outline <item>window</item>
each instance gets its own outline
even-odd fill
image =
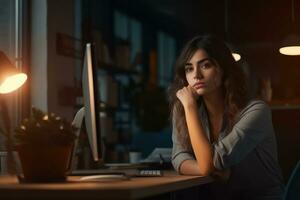
[[[165,33],[160,31],[157,36],[158,40],[158,46],[157,44],[158,50],[158,75],[159,85],[163,87],[167,87],[170,83],[173,75],[173,67],[175,62],[176,50],[176,46],[175,39],[173,38],[169,35]]]
[[[124,40],[129,41],[131,50],[130,55],[130,62],[132,63],[134,60],[137,54],[138,53],[142,51],[142,46],[141,41],[142,43],[141,28],[141,23],[138,21],[123,14],[118,11],[115,11],[114,16],[114,33],[115,37]]]
[[[142,67],[138,63],[135,67],[133,65],[140,55],[139,55],[142,51],[142,29],[140,21],[130,17],[127,15],[116,10],[115,9],[114,16],[114,37],[118,40],[126,41],[129,45],[129,59],[125,59],[129,61],[129,67],[125,67],[125,69],[133,70],[142,72]],[[132,120],[130,104],[129,99],[130,95],[128,95],[128,86],[132,80],[132,76],[124,76],[116,76],[117,81],[120,82],[119,87],[119,95],[120,107],[124,108],[129,112],[118,112],[116,116],[117,120],[123,123],[117,128],[124,129],[131,129],[130,132],[134,132],[135,126],[134,127],[135,122]],[[116,52],[120,54],[115,56],[118,61],[118,57],[122,54],[127,55],[127,52]],[[119,63],[123,64],[123,63],[116,61]],[[126,134],[126,130],[124,133]]]

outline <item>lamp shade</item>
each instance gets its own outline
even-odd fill
[[[291,56],[295,56],[300,55],[300,36],[297,34],[293,33],[293,34],[288,35],[282,43],[280,48],[279,51],[282,54]]]
[[[241,58],[240,54],[233,52],[232,53],[233,58],[234,56],[235,61],[239,61]]]
[[[0,51],[0,93],[4,94],[9,93],[17,89],[24,84],[27,79],[27,75],[24,73],[20,73],[12,64],[4,52]]]
[[[240,60],[241,58],[241,56],[236,49],[231,43],[227,42],[226,43],[227,47],[228,47],[231,52],[231,53],[234,58],[236,62]]]

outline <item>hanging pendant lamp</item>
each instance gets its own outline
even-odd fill
[[[239,61],[241,58],[240,54],[232,52],[232,56],[234,57],[235,61]]]
[[[239,54],[237,49],[231,44],[233,43],[227,42],[226,43],[227,47],[228,47],[231,52],[231,53],[234,58],[236,62],[240,60],[241,59],[241,55]]]
[[[237,50],[232,43],[229,42],[228,24],[228,0],[225,0],[225,18],[224,16],[225,21],[225,25],[226,37],[228,41],[226,43],[231,52],[231,53],[234,58],[236,62],[240,60],[241,59],[241,55],[239,54]]]
[[[286,55],[292,56],[296,56],[300,55],[300,38],[299,34],[297,34],[294,30],[294,32],[288,35],[283,41],[279,50],[280,53]],[[293,28],[295,28],[295,21],[294,4],[294,0],[291,0],[292,21]]]

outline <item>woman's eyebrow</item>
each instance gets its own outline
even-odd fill
[[[203,63],[204,62],[208,60],[210,60],[210,58],[204,58],[204,59],[197,61],[197,63],[198,65]],[[188,62],[184,65],[192,65],[192,63]]]

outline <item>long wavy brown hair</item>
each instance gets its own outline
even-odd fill
[[[177,135],[176,135],[179,142],[184,148],[192,150],[191,144],[188,132],[185,116],[184,109],[180,101],[176,96],[176,92],[180,89],[188,85],[185,73],[185,64],[189,61],[196,51],[200,49],[205,50],[209,57],[213,59],[220,67],[223,72],[222,82],[225,110],[223,115],[228,124],[227,133],[229,133],[234,125],[237,114],[246,106],[248,99],[247,86],[245,76],[241,68],[237,64],[232,55],[229,49],[222,40],[210,35],[205,35],[203,36],[197,36],[189,41],[182,50],[175,64],[175,76],[173,82],[169,88],[168,92],[169,94],[169,99],[171,110],[171,117],[173,126],[176,130]],[[198,105],[204,102],[202,98],[198,98]]]

